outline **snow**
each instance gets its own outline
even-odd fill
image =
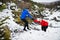
[[[31,31],[26,32],[19,34],[21,33],[15,34],[15,37],[11,39],[14,40],[60,40],[59,36],[60,38],[60,32],[59,34],[60,30],[59,32],[60,29],[50,28],[48,28],[48,32],[44,32],[40,30],[40,31],[31,30]],[[57,31],[58,31],[58,32],[57,33]]]
[[[46,2],[47,3],[55,2],[56,1],[60,1],[58,0],[32,0],[32,1],[40,3]]]
[[[13,21],[14,20],[13,16],[14,16],[11,11],[11,10],[6,9],[4,10],[1,12],[0,11],[0,16],[1,20],[6,17],[9,16],[9,20],[8,18],[5,22],[4,20],[5,24],[2,26],[7,25],[12,32],[11,33],[11,40],[60,40],[60,28],[53,28],[54,27],[48,27],[47,31],[45,32],[41,30],[41,25],[35,24],[29,24],[30,27],[35,28],[33,27],[40,29],[39,31],[35,30],[32,29],[27,31],[26,33],[26,31],[22,32],[19,31],[22,30],[23,30],[23,26],[21,26]],[[50,23],[55,23],[57,21],[51,20],[46,20]],[[59,25],[59,27],[60,27],[60,24],[60,23],[56,24],[52,24],[56,26],[57,25]],[[16,28],[18,31],[16,34],[14,31]],[[58,12],[54,12],[52,13],[57,13]],[[54,15],[56,14],[54,14],[52,14]],[[57,16],[58,15],[56,15],[56,16]],[[51,15],[51,17],[52,17],[52,16]]]

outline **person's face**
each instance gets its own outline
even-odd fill
[[[31,8],[28,8],[30,12],[31,10],[32,12]]]

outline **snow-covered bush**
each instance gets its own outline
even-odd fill
[[[0,25],[0,40],[10,40],[10,31],[7,25],[3,25],[5,24],[4,20],[5,21],[10,18],[8,16],[4,18],[3,19],[3,15],[1,15],[2,13],[1,11],[0,18],[1,16]]]
[[[46,8],[43,12],[41,12],[42,15],[46,17],[51,15],[49,9]]]
[[[17,7],[15,3],[7,3],[7,8],[13,10],[17,9]]]
[[[56,20],[60,22],[60,15],[56,17]]]
[[[34,10],[33,13],[35,15],[39,15],[39,14],[38,10]]]
[[[51,12],[53,13],[49,15],[51,16],[44,17],[44,19],[50,20],[54,19],[53,20],[59,21],[60,19],[60,12],[59,11],[55,11],[55,10]],[[44,14],[44,13],[43,12],[43,14]],[[45,13],[45,15],[46,15],[46,14]],[[56,18],[56,19],[55,20],[55,18]]]
[[[0,11],[1,11],[6,8],[6,4],[2,4],[0,7]]]
[[[52,24],[52,22],[50,23],[50,27],[59,28],[60,28],[60,22],[56,22],[54,20]]]
[[[0,2],[0,7],[2,4],[2,2]]]
[[[8,27],[9,26],[3,26],[1,27],[0,25],[0,40],[11,40],[10,37],[10,31]]]

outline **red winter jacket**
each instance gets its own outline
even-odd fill
[[[48,26],[48,22],[44,20],[41,20],[40,22],[41,26]]]
[[[39,20],[34,20],[35,23],[38,23],[42,26],[48,26],[48,22],[44,20],[38,21]]]
[[[34,22],[36,23],[38,23],[41,22],[35,19]]]

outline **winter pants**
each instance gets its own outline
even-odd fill
[[[26,28],[27,26],[27,29],[29,29],[28,25],[28,21],[24,19],[21,20],[25,23],[24,26],[24,31]]]
[[[42,26],[41,29],[46,32],[46,29],[49,27],[47,26]]]

